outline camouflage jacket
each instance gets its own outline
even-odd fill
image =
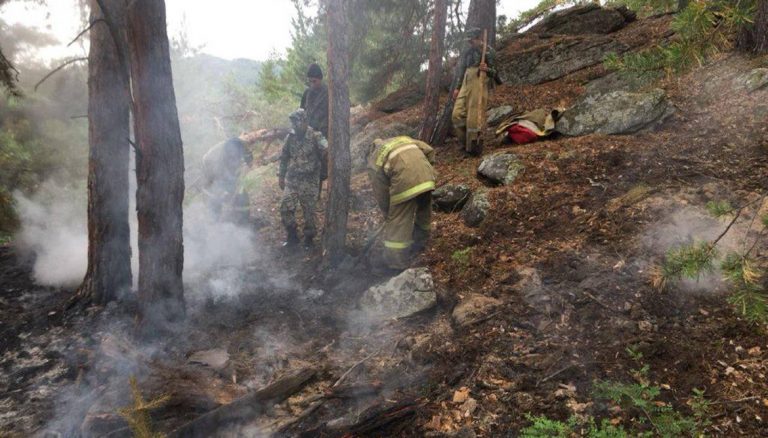
[[[323,84],[316,89],[311,87],[306,89],[302,97],[300,107],[306,111],[308,124],[311,128],[322,133],[327,139],[328,129],[329,105],[327,85]]]
[[[279,176],[281,179],[298,180],[320,178],[321,164],[322,160],[326,159],[326,155],[328,144],[326,140],[321,133],[311,128],[307,128],[307,130],[301,138],[293,131],[287,136],[280,156]]]
[[[482,59],[482,47],[475,47],[469,46],[461,55],[456,66],[453,80],[451,85],[451,89],[460,89],[466,70],[471,67],[478,67]],[[495,51],[491,46],[487,46],[486,57],[486,63],[488,67],[487,75],[494,80],[496,84],[501,84],[501,80],[495,62]]]

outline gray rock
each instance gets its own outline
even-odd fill
[[[390,123],[386,123],[379,120],[370,123],[360,132],[352,137],[350,144],[350,149],[352,160],[352,169],[354,174],[365,170],[366,166],[366,155],[373,140],[380,138],[384,139],[401,135],[414,135],[414,129],[404,124],[398,122]]]
[[[432,197],[434,205],[440,210],[448,212],[453,212],[461,209],[471,195],[471,191],[467,186],[462,184],[457,185],[447,184],[438,188],[433,192]]]
[[[203,365],[218,371],[225,369],[229,363],[229,355],[227,351],[220,348],[215,349],[200,351],[194,353],[188,358],[188,362]]]
[[[593,96],[588,96],[574,106],[563,113],[556,125],[556,130],[565,135],[576,136],[594,133],[611,134],[627,134],[640,131],[662,121],[673,112],[666,98],[664,91],[660,89],[655,89],[649,92],[641,93],[619,91]]]
[[[488,126],[494,126],[499,124],[508,116],[513,113],[514,110],[512,106],[506,105],[494,108],[488,111],[487,116],[487,122]]]
[[[744,87],[748,92],[753,92],[768,86],[768,68],[757,68],[740,77],[739,80]]]
[[[452,320],[459,326],[463,326],[471,323],[493,312],[496,308],[502,304],[500,300],[482,295],[477,294],[473,294],[460,302],[454,309],[452,313]]]
[[[477,227],[484,221],[487,216],[490,206],[486,192],[479,192],[472,195],[472,196],[461,212],[461,216],[465,224],[470,227]]]
[[[513,153],[499,153],[484,158],[478,169],[478,174],[488,179],[495,184],[508,185],[514,182],[517,177],[524,169],[524,167]]]
[[[586,85],[586,91],[585,95],[591,95],[593,96],[618,91],[628,91],[633,92],[637,91],[658,79],[662,74],[648,74],[640,75],[626,74],[618,72],[614,72],[591,81]]]
[[[531,33],[565,34],[569,35],[592,34],[608,34],[622,29],[629,21],[633,21],[635,17],[625,11],[620,11],[616,9],[603,8],[595,4],[589,4],[581,6],[576,6],[552,13],[528,30]]]
[[[363,295],[360,301],[361,309],[372,318],[383,320],[406,317],[433,307],[437,301],[437,296],[432,277],[427,268],[411,268],[381,284],[369,288]]]
[[[498,64],[501,75],[511,84],[536,84],[557,79],[576,71],[601,63],[608,53],[622,54],[629,50],[628,46],[617,41],[613,37],[602,35],[564,37],[554,43],[548,41],[523,51],[501,51],[498,55]]]

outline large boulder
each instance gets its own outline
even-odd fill
[[[498,153],[484,158],[478,169],[478,174],[496,184],[505,185],[512,184],[524,168],[515,154],[509,153]]]
[[[469,198],[471,194],[471,190],[466,185],[460,184],[456,185],[450,184],[446,184],[433,191],[432,197],[434,205],[440,210],[448,212],[456,211],[462,208]]]
[[[361,309],[370,317],[381,320],[403,318],[428,309],[434,306],[438,300],[432,277],[427,268],[411,268],[385,282],[369,288],[363,295],[360,301]]]
[[[350,143],[350,147],[353,173],[357,173],[366,169],[366,156],[372,141],[378,138],[383,139],[403,135],[414,135],[414,129],[400,122],[392,122],[388,123],[382,120],[375,120],[367,125],[359,132],[353,136]]]
[[[522,50],[504,50],[498,53],[498,64],[500,72],[507,82],[513,84],[536,84],[557,79],[585,68],[602,63],[607,54],[612,53],[621,54],[629,50],[628,46],[609,36],[601,35],[590,35],[588,36],[574,36],[558,37],[553,43],[549,40],[542,43],[534,40],[529,40],[533,46]]]
[[[490,208],[490,204],[486,193],[482,191],[480,192],[474,193],[461,212],[461,216],[465,224],[470,227],[477,227],[484,221]]]
[[[551,13],[527,31],[531,33],[564,34],[570,35],[593,34],[608,34],[622,29],[627,23],[636,19],[635,15],[625,8],[621,9],[603,8],[596,4],[592,3],[587,5],[577,6]]]
[[[597,95],[589,95],[570,109],[564,111],[556,125],[556,130],[564,135],[577,136],[594,133],[611,134],[631,134],[649,128],[662,121],[674,111],[666,99],[664,91],[660,89],[655,89],[648,92],[641,93],[637,92],[618,91]]]

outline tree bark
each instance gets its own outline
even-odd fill
[[[447,0],[435,0],[434,5],[434,19],[430,50],[429,62],[426,85],[426,93],[424,107],[424,120],[419,137],[422,141],[430,142],[437,122],[437,118],[439,110],[439,101],[440,87],[442,75],[442,59],[444,51],[444,43],[446,27],[447,9]]]
[[[346,239],[351,176],[350,131],[350,106],[349,91],[347,82],[349,65],[348,35],[348,14],[349,0],[326,0],[328,39],[327,57],[329,78],[329,142],[330,152],[329,175],[329,194],[325,217],[325,225],[323,241],[326,262],[332,265],[337,263],[344,256]]]
[[[87,272],[78,292],[79,297],[86,298],[99,305],[103,305],[129,291],[132,285],[129,219],[129,93],[128,73],[117,55],[117,48],[108,28],[104,23],[98,23],[90,30],[89,75],[89,103],[88,107],[89,129],[88,220],[88,265]],[[124,29],[125,17],[124,2],[120,0],[103,0],[118,29]],[[91,0],[90,22],[103,19],[102,12],[96,0]],[[122,45],[126,34],[117,31]]]
[[[470,2],[466,25],[467,29],[473,28],[486,29],[488,32],[488,44],[495,48],[496,24],[497,19],[496,14],[496,0],[471,0]]]
[[[753,42],[752,50],[757,53],[762,54],[768,53],[768,0],[759,0],[758,3],[754,21]]]
[[[129,53],[134,104],[134,128],[136,140],[136,157],[139,270],[138,297],[145,330],[151,331],[167,328],[163,325],[180,319],[185,315],[182,276],[183,263],[182,204],[184,193],[183,173],[184,169],[182,144],[171,71],[169,44],[167,36],[165,2],[161,0],[134,0],[129,6],[127,18]]]

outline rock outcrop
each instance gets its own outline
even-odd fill
[[[612,134],[631,134],[649,128],[663,120],[671,114],[673,110],[666,98],[664,91],[660,89],[655,89],[648,92],[641,93],[621,91],[616,91],[598,95],[589,95],[574,106],[563,112],[556,125],[556,130],[564,135],[575,136],[585,135],[593,133]]]
[[[628,23],[636,19],[636,15],[626,8],[603,8],[593,3],[580,6],[576,6],[551,13],[527,31],[531,33],[564,34],[570,35],[593,34],[608,34],[622,29]]]
[[[557,79],[587,67],[601,63],[608,53],[622,54],[629,50],[628,46],[609,36],[601,35],[592,35],[588,36],[571,36],[561,37],[554,42],[547,40],[522,51],[503,51],[498,54],[498,61],[500,73],[507,83],[516,84],[536,84]]]

